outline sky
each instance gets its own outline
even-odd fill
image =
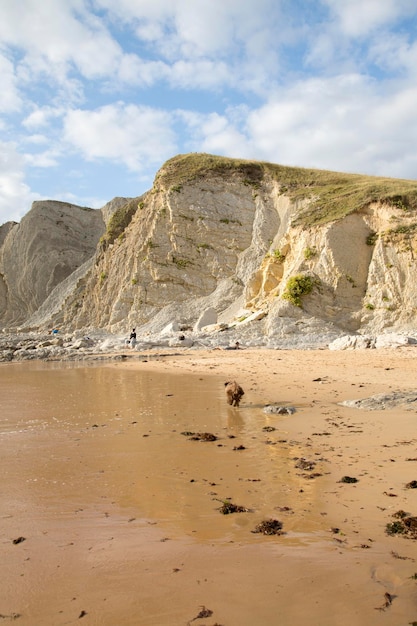
[[[151,188],[156,173],[166,160],[178,154],[198,152],[305,167],[413,179],[417,179],[417,3],[411,0],[0,0],[0,225],[10,220],[19,221],[30,209],[33,200],[54,199],[99,209],[115,196],[136,197]]]

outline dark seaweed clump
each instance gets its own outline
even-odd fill
[[[214,434],[210,433],[196,433],[189,439],[193,440],[204,441],[215,441],[218,439],[217,438]]]
[[[358,481],[358,479],[354,477],[347,476],[343,476],[341,480],[338,482],[345,483],[357,483]]]
[[[270,520],[265,520],[258,524],[252,532],[255,533],[261,533],[265,535],[282,535],[283,533],[282,531],[283,523],[275,519],[268,519]]]
[[[249,512],[249,509],[245,507],[238,505],[235,504],[227,500],[226,500],[222,502],[222,506],[218,509],[223,515],[227,515],[232,513],[241,512]]]
[[[183,431],[181,434],[190,438],[190,440],[199,441],[216,441],[218,438],[214,434],[210,433],[197,433],[190,431]]]
[[[386,523],[386,533],[392,536],[397,535],[401,535],[413,539],[417,539],[417,517],[411,516],[404,511],[400,510],[393,514],[393,518],[397,518],[394,522]]]

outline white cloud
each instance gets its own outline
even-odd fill
[[[47,136],[39,133],[35,133],[26,137],[25,140],[27,143],[35,145],[41,145],[45,144],[49,142],[49,140]]]
[[[353,37],[362,37],[382,26],[392,26],[393,22],[408,15],[415,15],[415,0],[323,0],[327,4],[337,22],[339,27],[344,34]]]
[[[213,0],[200,0],[197,4],[186,0],[145,0],[96,0],[91,4],[84,0],[34,0],[3,0],[0,6],[0,40],[7,46],[19,52],[16,64],[16,75],[23,86],[42,78],[50,89],[56,90],[57,102],[81,103],[85,94],[83,80],[95,81],[100,91],[110,92],[125,86],[149,87],[165,80],[171,87],[183,89],[216,90],[224,87],[261,93],[270,88],[280,70],[280,46],[295,41],[295,20],[283,15],[278,0],[228,0],[213,7]],[[127,35],[136,32],[143,57],[132,51],[123,50],[113,33],[117,33],[121,22]],[[92,8],[104,12],[102,18],[92,12]]]
[[[146,61],[133,54],[125,54],[121,59],[117,74],[115,78],[119,83],[145,87],[151,87],[158,81],[166,78],[169,74],[169,69],[165,62],[159,61]]]
[[[250,150],[248,142],[245,136],[238,128],[233,119],[234,115],[233,111],[230,111],[230,116],[214,113],[207,115],[184,111],[180,111],[178,114],[188,128],[190,139],[186,149],[190,151],[206,152],[216,154],[224,154],[233,157],[245,158],[246,156],[250,157]]]
[[[249,112],[245,107],[231,108],[222,115],[213,113],[205,115],[194,112],[181,111],[180,115],[188,130],[189,142],[186,147],[191,151],[203,151],[230,156],[263,160],[282,164],[405,178],[416,178],[417,166],[417,155],[413,147],[417,142],[417,131],[415,105],[417,98],[417,88],[391,84],[391,91],[386,94],[376,82],[357,74],[351,74],[334,78],[310,79],[273,93],[267,103]]]
[[[1,87],[0,111],[5,112],[11,112],[20,109],[21,105],[21,99],[19,92],[12,62],[5,56],[0,54],[0,65]]]
[[[261,46],[263,49],[283,36],[275,27],[277,23],[271,23],[271,15],[275,21],[280,13],[281,2],[277,0],[228,0],[224,2],[209,0],[201,0],[197,3],[184,0],[120,0],[116,3],[112,0],[95,0],[95,6],[106,10],[126,23],[133,23],[138,36],[146,41],[155,43],[171,60],[212,57],[232,53],[236,46],[248,47],[255,55]],[[261,31],[264,39],[258,39]]]
[[[120,0],[116,3],[112,0],[95,0],[95,5],[116,16],[126,24],[131,23],[139,38],[150,43],[157,44],[167,57],[178,59],[188,55],[192,52],[198,56],[205,51],[218,49],[219,40],[229,45],[231,40],[231,26],[228,21],[223,20],[224,7],[226,3],[220,4],[213,9],[213,3],[206,0],[200,0],[198,4],[191,3],[187,0],[139,0]],[[229,5],[236,6],[236,0],[229,0]],[[190,50],[187,55],[186,50],[188,45]]]
[[[417,75],[417,42],[411,42],[405,33],[386,33],[384,37],[377,37],[370,46],[368,58],[379,67],[392,73],[407,73],[411,77]]]
[[[172,120],[169,113],[143,106],[129,105],[118,103],[92,110],[72,110],[67,113],[64,124],[64,134],[65,140],[82,153],[87,160],[108,159],[126,165],[131,171],[140,171],[145,165],[159,163],[174,154],[176,150],[176,141],[172,126]]]
[[[197,3],[192,3],[182,0],[177,3],[172,16],[174,27],[171,44],[175,44],[175,48],[182,58],[188,59],[197,57],[224,58],[228,55],[234,55],[237,51],[250,49],[252,55],[258,55],[259,47],[258,33],[262,32],[265,42],[262,46],[262,51],[272,35],[269,16],[272,5],[270,0],[247,1],[233,0],[217,3],[214,10],[212,0],[202,0]],[[275,16],[279,8],[279,3],[274,2]],[[275,43],[279,38],[279,33],[275,31]]]
[[[285,164],[390,176],[399,176],[415,178],[417,158],[409,158],[411,146],[417,142],[417,128],[415,122],[415,106],[417,90],[400,88],[392,94],[382,94],[376,84],[358,75],[352,75],[329,79],[312,79],[295,85],[284,93],[277,94],[266,104],[250,114],[247,121],[246,136],[254,157]]]
[[[369,128],[373,133],[375,142],[381,141],[381,147],[389,140],[393,150],[395,146],[401,146],[401,152],[406,152],[410,151],[410,146],[416,145],[417,139],[416,111],[417,93],[417,87],[411,86],[402,88],[380,101],[372,110],[368,111],[368,122]],[[417,172],[415,172],[413,177],[416,177]]]
[[[220,86],[231,86],[235,81],[235,77],[231,69],[226,63],[220,62],[216,63],[208,60],[204,61],[203,60],[194,62],[190,61],[179,61],[173,64],[172,68],[169,73],[169,82],[173,88],[192,89],[216,89]]]
[[[42,152],[32,153],[25,153],[25,163],[29,166],[36,168],[43,168],[47,169],[52,168],[56,168],[59,164],[59,158],[62,154],[58,151],[53,149],[49,149]]]
[[[0,225],[8,221],[20,221],[21,217],[29,210],[32,202],[40,198],[39,194],[33,193],[25,182],[25,163],[24,159],[18,152],[14,143],[8,142],[0,142]]]
[[[84,3],[80,0],[21,0],[17,3],[13,0],[2,0],[0,11],[0,39],[6,44],[24,50],[26,54],[22,63],[37,73],[51,73],[64,79],[68,70],[68,64],[74,64],[83,76],[91,79],[106,76],[115,71],[122,52],[118,44],[112,38],[97,18],[83,11]]]
[[[407,28],[407,21],[415,18],[416,12],[414,0],[340,0],[322,0],[329,10],[329,16],[322,24],[316,25],[308,31],[308,45],[305,56],[307,67],[318,69],[328,75],[355,72],[377,76],[381,73],[409,72],[411,77],[416,75],[416,53],[412,27]]]
[[[278,66],[277,47],[290,39],[291,26],[288,21],[280,20],[280,3],[275,0],[248,0],[243,3],[239,0],[232,0],[214,5],[212,0],[199,0],[198,4],[186,0],[159,0],[151,3],[145,0],[122,0],[116,4],[111,0],[95,0],[97,6],[108,11],[134,30],[138,38],[148,46],[149,54],[156,54],[166,62],[165,75],[172,86],[179,79],[179,87],[189,88],[190,83],[197,89],[229,86],[242,90],[249,89],[260,92],[270,80],[267,76],[268,72],[275,71]]]
[[[0,6],[0,40],[11,49],[18,51],[14,68],[10,61],[7,68],[0,66],[6,79],[10,74],[10,81],[18,79],[22,88],[30,85],[42,78],[46,87],[55,92],[54,102],[74,104],[82,102],[84,95],[84,80],[96,80],[100,90],[109,93],[125,85],[149,87],[160,81],[166,81],[175,88],[212,89],[234,82],[235,86],[241,84],[242,76],[249,79],[240,58],[240,49],[250,45],[251,39],[249,25],[254,25],[262,13],[253,5],[248,15],[237,0],[232,0],[214,11],[212,5],[206,1],[197,6],[178,0],[172,4],[161,1],[154,10],[146,3],[133,3],[125,13],[121,13],[122,6],[109,3],[109,11],[125,21],[127,32],[134,29],[131,19],[136,16],[137,27],[143,40],[148,43],[153,32],[150,59],[123,50],[108,28],[109,22],[94,15],[82,0],[22,0],[18,4],[13,0],[4,0]],[[231,50],[236,57],[230,64],[226,62],[226,54]],[[100,7],[107,7],[104,1],[95,3]],[[254,75],[262,75],[259,65]],[[272,0],[260,0],[261,4]],[[150,23],[149,18],[159,21]],[[265,29],[263,40],[268,35]],[[241,25],[244,20],[247,27]]]
[[[64,114],[64,110],[62,109],[49,106],[45,106],[39,107],[36,106],[22,121],[22,125],[30,131],[48,127],[53,120],[60,117]]]

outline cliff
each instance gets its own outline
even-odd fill
[[[21,325],[39,308],[54,288],[70,275],[80,266],[94,255],[100,237],[106,228],[100,211],[55,201],[33,202],[31,210],[24,216],[20,224],[10,223],[3,225],[0,229],[0,318],[2,326],[7,327]]]
[[[55,262],[51,265],[51,243],[40,224],[40,213],[33,210],[7,234],[0,251],[2,277],[11,275],[10,250],[13,245],[18,265],[13,271],[15,278],[13,294],[8,290],[7,305],[0,285],[0,313],[3,326],[17,324],[45,329],[52,325],[69,329],[99,328],[118,333],[136,325],[144,332],[159,332],[172,320],[185,327],[193,327],[204,310],[215,309],[219,323],[237,326],[255,317],[257,330],[270,339],[308,327],[353,332],[409,331],[416,326],[417,288],[415,279],[417,240],[417,182],[297,168],[196,154],[172,158],[157,173],[152,189],[138,199],[116,200],[107,216],[105,232],[100,212],[89,212],[92,222],[77,229],[71,226],[73,249],[88,236],[90,245],[78,254],[78,262],[58,264],[62,241],[53,247]],[[37,245],[21,235],[30,215]],[[41,220],[56,220],[47,205]],[[72,212],[63,212],[61,219],[67,224]]]

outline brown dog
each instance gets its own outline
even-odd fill
[[[235,381],[229,381],[224,383],[227,397],[227,401],[229,405],[239,407],[240,400],[244,394],[242,387]]]

